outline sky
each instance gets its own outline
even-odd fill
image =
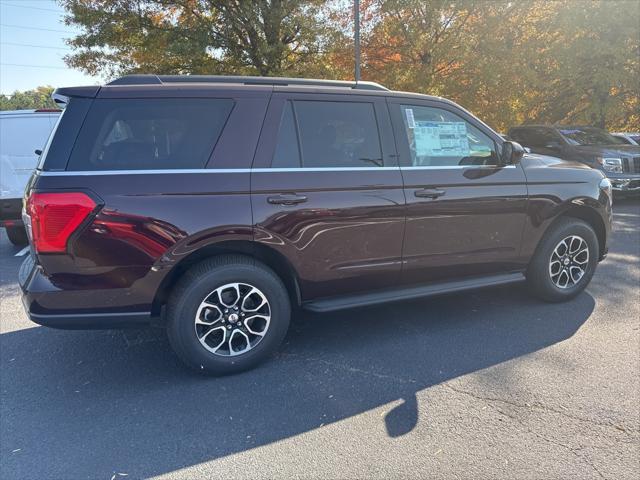
[[[63,24],[63,9],[53,0],[0,0],[0,94],[10,94],[17,90],[22,91],[45,85],[56,87],[79,85],[90,85],[101,83],[102,79],[90,76],[66,66],[62,58],[71,51],[64,40],[71,38],[77,30]]]

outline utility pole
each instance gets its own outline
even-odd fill
[[[354,35],[355,57],[355,80],[356,82],[360,81],[360,15],[359,0],[354,0]]]

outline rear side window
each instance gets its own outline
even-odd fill
[[[188,99],[99,99],[94,101],[83,125],[70,158],[67,170],[75,171],[94,170],[188,169],[204,168],[220,135],[233,106],[233,99]]]
[[[301,166],[301,162],[297,132],[293,110],[293,106],[291,102],[287,102],[284,109],[278,136],[276,149],[271,167],[278,168],[295,168]]]
[[[380,137],[373,104],[364,102],[300,101],[286,103],[284,109],[275,152],[272,167],[330,168],[335,167],[374,167],[383,165]]]

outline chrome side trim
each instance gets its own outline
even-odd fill
[[[459,165],[455,166],[416,166],[400,167],[402,171],[409,170],[409,171],[416,170],[453,170],[475,168],[473,169],[486,168],[497,169],[516,168],[515,165],[500,166],[494,165]]]
[[[41,171],[38,175],[45,176],[77,176],[108,175],[129,175],[152,174],[192,174],[215,173],[285,173],[331,172],[354,171],[386,171],[409,170],[442,170],[478,168],[516,168],[515,164],[502,167],[482,165],[471,166],[435,166],[387,167],[330,167],[308,168],[253,168],[225,169],[184,169],[146,170],[107,170],[85,171]]]
[[[183,173],[188,174],[217,173],[221,172],[234,173],[248,172],[251,169],[168,169],[164,170],[106,170],[84,171],[44,171],[40,172],[40,176],[85,176],[120,175],[130,175],[153,174],[170,174]]]

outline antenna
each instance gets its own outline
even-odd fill
[[[355,79],[356,85],[360,80],[360,4],[359,0],[354,0],[354,36],[355,58]]]

